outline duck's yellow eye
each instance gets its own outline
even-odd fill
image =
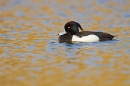
[[[70,28],[69,26],[68,28]]]

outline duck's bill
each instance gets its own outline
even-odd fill
[[[58,34],[59,36],[62,35],[66,34],[66,32],[64,31]]]

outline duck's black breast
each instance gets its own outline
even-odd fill
[[[69,35],[66,34],[59,36],[59,42],[71,42],[72,40],[72,36],[74,35]]]
[[[80,32],[76,34],[77,36],[81,37],[91,35],[95,35],[99,37],[99,41],[101,41],[112,40],[115,36],[112,35],[108,33],[103,32],[99,32],[87,31],[82,31],[84,32]]]

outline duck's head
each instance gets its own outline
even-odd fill
[[[79,32],[79,27],[83,32],[83,30],[80,24],[74,21],[69,21],[71,22],[67,22],[64,27],[64,28],[66,32],[66,34],[71,35],[73,35]]]

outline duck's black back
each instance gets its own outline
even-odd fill
[[[76,35],[80,37],[89,35],[93,35],[91,34],[98,36],[99,37],[99,41],[101,41],[112,40],[115,36],[112,35],[108,33],[103,32],[99,32],[87,31],[82,31],[84,32],[80,32],[76,34]]]

